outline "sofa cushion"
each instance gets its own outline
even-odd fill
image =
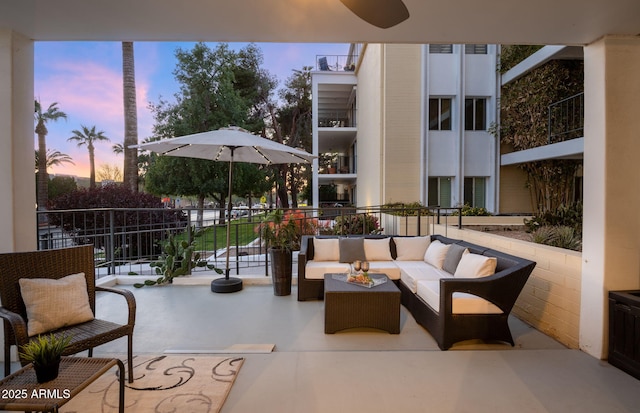
[[[324,274],[331,273],[347,273],[350,269],[350,265],[347,263],[340,263],[336,261],[332,262],[328,261],[322,261],[316,262],[315,260],[311,260],[306,262],[304,279],[324,280]]]
[[[471,253],[467,253],[462,256],[453,277],[462,278],[478,278],[488,276],[494,274],[495,272],[497,262],[497,258]]]
[[[459,262],[464,252],[469,250],[467,248],[461,245],[455,244],[450,244],[449,248],[446,253],[442,268],[444,270],[451,274],[454,274],[457,268]]]
[[[84,273],[77,273],[58,279],[30,279],[24,278],[19,280],[21,294],[25,304],[28,321],[27,325],[28,335],[32,336],[67,326],[83,323],[95,319],[90,306],[85,275]]]
[[[340,256],[339,243],[339,239],[335,238],[314,238],[313,243],[314,250],[313,257],[313,261],[339,261]]]
[[[340,238],[339,241],[339,261],[342,263],[351,263],[357,260],[364,261],[366,260],[365,255],[363,238]]]
[[[363,244],[365,253],[365,257],[367,261],[393,261],[390,249],[390,238],[374,239],[369,239],[365,238]]]
[[[435,240],[430,243],[425,253],[424,257],[424,261],[432,265],[438,269],[442,269],[446,254],[449,248],[449,244],[445,244],[439,241],[440,240]]]
[[[396,246],[397,256],[396,260],[401,261],[423,261],[427,248],[431,242],[429,237],[394,237],[393,240]]]
[[[452,296],[452,314],[500,314],[503,312],[496,305],[485,299],[471,294],[456,292]],[[418,282],[417,289],[417,295],[421,298],[432,308],[439,313],[440,298],[439,294],[440,290],[440,281],[431,281],[423,280]]]
[[[389,260],[391,261],[370,261],[370,266],[369,273],[381,273],[386,275],[391,280],[399,280],[401,276],[401,272],[399,267],[395,265],[395,261]]]
[[[421,260],[419,261],[394,261],[400,270],[400,279],[411,292],[415,294],[417,290],[417,282],[421,280],[428,280],[435,281],[441,278],[453,278],[452,274],[447,273],[446,271],[437,269]]]

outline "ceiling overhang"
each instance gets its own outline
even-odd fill
[[[0,29],[12,30],[36,41],[77,41],[90,40],[113,41],[213,41],[236,42],[301,42],[438,43],[539,44],[587,45],[605,35],[638,35],[640,31],[640,0],[541,0],[537,1],[491,0],[460,0],[447,2],[430,0],[403,0],[411,17],[387,29],[377,27],[361,19],[339,0],[243,0],[225,1],[203,0],[21,0],[0,2]]]

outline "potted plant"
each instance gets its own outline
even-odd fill
[[[313,225],[313,221],[305,219],[304,214],[298,211],[292,212],[279,209],[267,215],[258,228],[262,239],[268,249],[271,262],[272,278],[274,289],[274,294],[280,296],[291,294],[292,268],[292,251],[299,248],[301,233],[308,233]]]
[[[38,383],[43,383],[55,379],[58,375],[61,356],[71,341],[71,336],[63,336],[57,337],[52,333],[48,335],[40,335],[21,347],[20,355],[21,359],[32,363],[35,371]]]
[[[197,267],[205,267],[216,272],[220,275],[223,271],[208,263],[207,260],[202,258],[200,252],[196,252],[196,243],[194,237],[200,237],[203,233],[192,228],[189,234],[188,240],[177,240],[174,234],[169,233],[166,241],[163,247],[163,253],[159,256],[158,260],[150,263],[150,267],[155,269],[155,274],[161,276],[154,280],[147,280],[143,283],[135,283],[133,287],[140,288],[147,286],[172,284],[174,278],[191,274],[191,270]]]

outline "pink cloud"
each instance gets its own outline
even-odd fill
[[[46,77],[36,80],[36,97],[46,106],[53,102],[58,102],[58,108],[68,115],[67,122],[61,121],[48,125],[47,147],[56,149],[71,156],[76,164],[53,168],[52,173],[76,174],[82,176],[89,176],[88,153],[86,148],[78,148],[74,142],[67,142],[74,129],[81,129],[82,125],[89,127],[95,126],[111,139],[111,142],[101,142],[96,144],[96,169],[101,163],[119,164],[123,162],[122,156],[117,157],[111,150],[111,146],[116,143],[122,143],[124,136],[124,124],[122,86],[122,73],[118,64],[118,70],[95,62],[81,60],[61,60],[50,63]],[[150,135],[153,122],[152,115],[147,107],[149,86],[148,81],[137,74],[136,78],[138,133],[140,141]]]

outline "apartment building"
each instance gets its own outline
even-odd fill
[[[489,127],[496,122],[499,91],[498,75],[496,70],[498,51],[496,45],[476,44],[459,45],[453,44],[354,44],[346,57],[319,57],[318,68],[313,74],[314,153],[320,157],[314,172],[314,206],[334,202],[358,205],[379,205],[396,202],[420,202],[425,205],[456,206],[467,204],[499,212],[499,146],[495,137],[488,132]]]

